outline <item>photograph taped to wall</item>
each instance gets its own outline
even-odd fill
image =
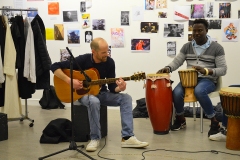
[[[124,46],[124,32],[123,28],[111,28],[111,44],[112,48],[123,48]]]
[[[86,2],[85,1],[81,1],[80,4],[80,11],[82,12],[86,12]]]
[[[51,15],[59,15],[59,2],[48,2],[48,14]]]
[[[158,12],[158,18],[167,18],[167,12]]]
[[[60,62],[65,61],[69,61],[70,60],[70,56],[71,56],[69,53],[67,49],[60,49]],[[69,50],[72,51],[72,49]]]
[[[93,36],[92,31],[85,31],[85,43],[91,43],[93,39]]]
[[[167,8],[167,0],[156,0],[155,4],[156,2],[156,9],[160,9]]]
[[[180,6],[175,5],[174,8],[174,17],[173,15],[174,20],[189,20],[190,18],[190,10],[191,6],[190,5]]]
[[[90,14],[88,13],[83,13],[82,16],[82,24],[83,22],[82,27],[83,29],[91,27],[90,26]]]
[[[68,44],[80,44],[80,30],[78,29],[67,29]]]
[[[231,3],[219,3],[219,18],[230,18],[231,16]]]
[[[240,10],[238,10],[238,19],[240,19]]]
[[[27,17],[35,17],[38,13],[38,11],[27,11]],[[27,8],[30,9],[34,9],[39,10],[36,8]]]
[[[145,0],[145,10],[154,10],[155,4],[155,0]]]
[[[105,30],[105,19],[93,19],[92,22],[92,29],[95,30]]]
[[[224,19],[226,20],[222,20],[222,41],[225,42],[238,42],[238,37],[239,31],[238,33],[239,28],[238,30],[239,24],[239,20],[237,19]]]
[[[164,24],[164,37],[170,37],[183,38],[184,36],[184,24]]]
[[[216,17],[214,14],[214,9],[213,11],[214,7],[214,2],[207,2],[205,6],[205,11],[206,9],[205,14],[206,14],[205,17],[207,18],[211,18]]]
[[[10,10],[2,10],[2,15],[9,17],[8,18],[9,21],[13,16],[14,18],[14,12]],[[13,7],[9,6],[4,6],[1,8],[6,8],[9,9]]]
[[[129,11],[121,11],[121,25],[127,25],[128,27],[129,23]]]
[[[191,7],[191,18],[205,18],[204,9],[204,4],[192,4]]]
[[[78,14],[77,10],[65,10],[67,11],[63,11],[63,22],[78,22]]]
[[[169,41],[171,42],[167,42],[167,55],[170,56],[176,56],[176,41]]]
[[[64,25],[62,24],[54,24],[54,39],[57,40],[64,40]]]
[[[188,25],[188,31],[192,31],[193,29],[193,23],[194,21],[193,20],[189,20]]]
[[[188,41],[192,41],[193,39],[193,38],[192,34],[188,34]]]
[[[151,43],[150,38],[134,38],[136,39],[131,39],[131,51],[147,52],[151,51],[150,50],[150,45]]]
[[[108,56],[111,57],[111,46],[109,44],[108,49]]]
[[[141,32],[144,33],[157,33],[158,31],[158,22],[141,22],[140,27]]]
[[[208,20],[209,26],[208,30],[209,29],[221,29],[221,26],[222,20]]]

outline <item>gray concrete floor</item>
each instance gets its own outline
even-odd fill
[[[138,160],[143,159],[142,153],[145,151],[150,151],[143,154],[146,160],[166,159],[167,160],[221,160],[229,159],[234,160],[239,160],[240,156],[236,156],[222,153],[214,154],[209,152],[195,153],[163,151],[165,150],[186,151],[190,152],[215,150],[239,155],[240,151],[234,151],[226,149],[226,142],[218,142],[210,141],[207,136],[210,122],[209,120],[204,119],[204,132],[200,133],[200,122],[198,118],[195,122],[192,118],[187,118],[187,128],[176,132],[171,132],[165,135],[159,135],[153,134],[153,131],[151,123],[149,119],[141,118],[134,118],[134,132],[137,138],[142,141],[146,141],[150,144],[146,149],[120,148],[121,134],[120,114],[118,109],[108,108],[108,134],[106,138],[106,146],[105,143],[105,138],[102,139],[99,149],[95,152],[86,152],[84,147],[83,149],[79,148],[82,152],[87,154],[96,159],[103,159],[97,156],[101,148],[102,150],[99,155],[108,159],[125,160]],[[68,106],[65,110],[60,109],[48,110],[44,110],[39,106],[29,106],[29,117],[35,120],[33,127],[29,127],[30,122],[27,119],[22,122],[18,121],[14,121],[8,122],[8,140],[0,141],[0,160],[34,160],[54,152],[68,148],[70,143],[64,142],[57,144],[40,144],[39,141],[43,130],[51,120],[58,118],[64,118],[71,119],[71,110]],[[74,150],[70,150],[48,158],[45,158],[49,160],[68,160],[83,159],[81,160],[89,159],[82,154]],[[88,142],[75,142],[79,145],[87,145]],[[158,150],[156,151],[151,151],[149,150]]]

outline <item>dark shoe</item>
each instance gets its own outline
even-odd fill
[[[210,127],[210,129],[208,133],[208,137],[211,135],[217,134],[220,130],[220,126],[218,121],[212,121]]]
[[[181,120],[177,118],[174,120],[174,124],[171,126],[171,130],[173,131],[177,131],[186,127],[186,122],[185,118],[182,120]]]

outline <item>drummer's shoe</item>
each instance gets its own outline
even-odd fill
[[[218,141],[225,142],[226,141],[226,137],[227,131],[225,128],[220,128],[220,132],[216,134],[212,135],[209,136],[209,139],[213,141]]]
[[[126,140],[123,138],[122,137],[121,146],[122,148],[126,148],[124,147],[129,148],[129,147],[132,148],[143,148],[149,145],[149,143],[147,142],[142,142],[138,140],[135,136],[132,136]]]
[[[220,126],[219,122],[217,121],[211,121],[210,129],[208,133],[208,137],[211,135],[217,134],[219,132]]]
[[[176,117],[175,121],[174,119],[174,123],[171,127],[172,132],[173,131],[177,131],[186,127],[186,121],[185,117],[177,116]]]

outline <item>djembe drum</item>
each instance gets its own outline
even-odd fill
[[[197,84],[197,80],[198,74],[196,70],[194,69],[186,69],[184,70],[180,70],[178,71],[180,79],[180,81],[182,85],[185,89],[184,102],[196,102],[197,100],[194,94],[194,88]]]
[[[236,150],[240,150],[240,137],[239,139],[240,133],[240,88],[236,87],[224,87],[226,88],[221,88],[219,92],[220,96],[221,103],[223,108],[223,110],[228,118],[227,130],[226,147],[227,149]]]
[[[169,133],[172,111],[172,90],[170,76],[168,73],[163,73],[161,74],[148,74],[146,78],[146,103],[149,116],[153,129],[154,134],[165,134]]]

